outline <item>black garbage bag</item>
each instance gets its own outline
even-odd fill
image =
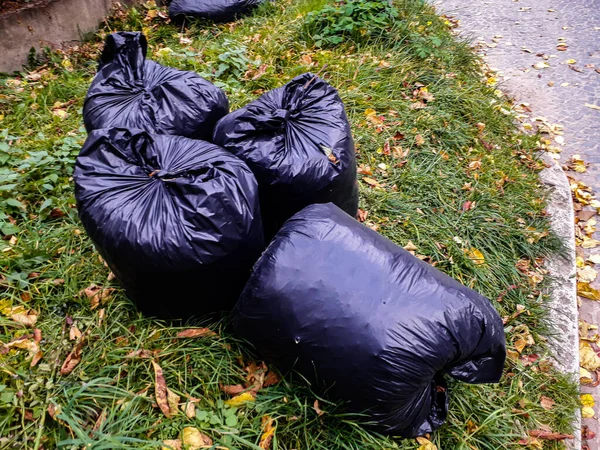
[[[153,135],[141,130],[116,128],[92,131],[77,159],[74,175],[76,196],[80,218],[88,234],[128,295],[146,315],[169,319],[183,319],[232,308],[249,276],[252,266],[264,248],[256,180],[244,162],[217,146],[203,141],[168,135]]]
[[[272,237],[288,218],[310,204],[332,202],[352,216],[356,216],[358,205],[358,189],[354,145],[344,106],[336,90],[323,80],[309,72],[295,78],[284,86],[266,93],[256,100],[222,118],[215,128],[213,140],[245,161],[254,173],[259,184],[262,213],[266,236]]]
[[[83,110],[84,122],[88,132],[95,129],[118,127],[143,129],[155,133],[177,135],[200,139],[210,140],[216,122],[229,112],[228,99],[222,90],[193,72],[177,70],[145,59],[147,52],[147,41],[143,34],[135,32],[118,32],[107,36],[98,71],[87,93]]]
[[[324,388],[333,399],[347,401],[353,410],[367,413],[373,426],[383,433],[412,437],[432,432],[444,422],[447,411],[447,395],[443,375],[447,374],[469,383],[497,382],[501,376],[505,357],[505,337],[500,317],[487,299],[444,274],[353,219],[332,204],[317,204],[305,208],[285,224],[256,264],[234,312],[234,329],[242,337],[254,344],[261,355],[274,363],[284,372],[298,371],[317,388]]]
[[[235,20],[240,15],[246,13],[264,1],[265,0],[173,0],[169,7],[169,15],[171,19],[178,22],[187,16],[194,17],[198,17],[212,20],[216,22],[226,22]]]

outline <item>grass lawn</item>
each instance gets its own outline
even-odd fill
[[[270,449],[432,449],[415,442],[376,435],[358,424],[365,418],[347,414],[342,406],[319,398],[320,415],[313,405],[317,397],[308,388],[283,381],[260,390],[253,401],[225,403],[230,397],[219,386],[242,384],[258,377],[249,348],[236,341],[221,324],[205,324],[217,333],[193,339],[175,337],[183,329],[143,318],[131,307],[78,222],[71,177],[74,160],[86,136],[80,115],[85,93],[94,75],[104,35],[115,30],[144,30],[150,43],[148,57],[166,65],[197,71],[227,91],[233,109],[307,71],[317,72],[327,63],[324,77],[338,89],[347,108],[357,146],[361,191],[361,217],[365,223],[490,299],[505,320],[509,354],[504,377],[498,385],[471,386],[450,381],[450,410],[447,424],[430,438],[441,449],[561,448],[561,442],[528,437],[528,430],[570,432],[569,421],[578,405],[577,388],[554,370],[546,347],[544,258],[561,247],[550,233],[544,210],[545,194],[538,181],[537,137],[517,134],[509,103],[471,50],[451,34],[452,25],[419,0],[396,0],[398,19],[391,24],[382,10],[350,30],[343,29],[345,8],[335,22],[310,14],[332,3],[321,0],[277,0],[235,23],[219,25],[200,21],[178,26],[166,22],[165,9],[150,5],[116,13],[94,41],[68,51],[48,53],[47,59],[17,76],[0,77],[0,247],[0,391],[0,448],[159,448],[161,441],[178,438],[184,427],[195,427],[214,440],[214,448],[261,449],[261,437],[269,424],[276,427]],[[167,387],[179,396],[183,410],[190,398],[197,399],[189,416],[171,406],[169,417],[156,405],[154,361],[162,367]]]

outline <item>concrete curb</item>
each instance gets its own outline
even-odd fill
[[[579,385],[579,355],[578,310],[576,284],[576,265],[574,219],[574,212],[570,186],[566,175],[558,163],[547,154],[543,154],[543,159],[549,167],[540,172],[540,180],[549,190],[549,195],[547,209],[553,231],[565,245],[565,251],[560,254],[553,255],[545,261],[553,282],[549,290],[550,300],[548,305],[550,323],[556,331],[555,335],[549,337],[549,346],[556,361],[557,368],[571,377]],[[573,424],[575,438],[567,442],[567,448],[574,450],[580,450],[582,445],[581,438],[581,411],[577,409]]]

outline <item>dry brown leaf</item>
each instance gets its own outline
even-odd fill
[[[8,315],[12,320],[26,327],[33,327],[37,321],[39,315],[36,311],[25,308],[21,306],[17,306],[12,308]]]
[[[61,367],[60,371],[61,375],[67,375],[71,373],[76,366],[80,363],[82,356],[82,348],[85,341],[85,336],[82,336],[74,347],[71,351],[67,356]]]
[[[177,333],[177,338],[183,339],[184,338],[196,338],[210,336],[216,336],[217,334],[213,331],[208,328],[190,328]]]
[[[32,359],[30,363],[30,367],[32,368],[37,365],[37,364],[43,357],[43,353],[40,351],[38,351],[38,352],[34,354]]]
[[[276,373],[271,370],[266,374],[266,375],[264,379],[263,386],[263,387],[267,387],[272,386],[278,384],[281,380],[280,376]]]
[[[69,330],[69,339],[71,340],[75,340],[81,338],[82,334],[81,332],[76,325],[72,325]]]
[[[162,369],[153,359],[152,363],[155,374],[155,397],[159,407],[165,416],[169,418],[177,414],[177,404],[179,400],[178,396],[170,391],[167,387]],[[171,408],[175,402],[175,409]]]
[[[42,332],[39,328],[35,328],[34,331],[33,335],[34,337],[34,341],[38,343],[41,342],[42,338]]]
[[[107,410],[103,409],[101,413],[98,416],[96,420],[92,429],[94,431],[98,431],[106,420],[107,416]]]
[[[220,385],[219,387],[221,391],[229,395],[235,396],[240,394],[246,390],[246,388],[240,384],[236,384],[238,385]]]
[[[195,410],[195,406],[194,402],[189,401],[185,403],[184,410],[186,416],[191,419],[195,417],[196,414]]]
[[[418,134],[415,137],[415,144],[418,146],[424,145],[425,141],[422,135]]]
[[[197,428],[193,427],[184,427],[182,433],[182,442],[184,447],[188,450],[195,450],[203,448],[210,448],[213,444],[213,440],[208,436],[200,432]]]
[[[85,295],[89,299],[90,303],[90,309],[94,310],[96,308],[101,304],[105,304],[111,297],[112,293],[116,290],[113,288],[106,288],[100,287],[94,284],[92,284],[80,292],[79,295]]]
[[[551,398],[545,396],[541,396],[540,399],[540,405],[546,410],[551,410],[555,404],[555,401]]]
[[[381,185],[378,181],[372,178],[368,177],[362,177],[362,181],[373,187],[380,187]]]
[[[263,431],[259,444],[259,447],[264,450],[269,450],[273,439],[276,428],[273,425],[273,420],[270,416],[266,415],[261,418],[261,422]]]
[[[362,223],[363,222],[367,219],[368,215],[368,211],[364,210],[363,210],[359,208],[358,211],[357,216],[357,220]]]
[[[577,282],[577,295],[593,300],[600,301],[600,291],[593,288],[588,283],[582,282]]]
[[[321,410],[319,406],[319,402],[317,398],[314,402],[313,407],[318,416],[322,416],[324,413],[325,412]]]
[[[158,350],[152,351],[144,349],[137,349],[139,350],[132,351],[125,356],[125,358],[132,358],[149,359],[157,356],[158,354]]]

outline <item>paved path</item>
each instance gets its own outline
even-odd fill
[[[589,106],[600,107],[600,0],[430,0],[440,12],[460,20],[459,33],[470,37],[484,56],[489,66],[499,72],[501,88],[514,96],[518,101],[528,103],[533,115],[545,117],[550,123],[564,125],[564,143],[560,138],[552,145],[563,148],[559,162],[564,163],[574,154],[579,154],[591,165],[584,174],[567,173],[589,185],[600,195],[600,110]],[[591,323],[600,324],[600,303],[583,299],[580,314],[581,318]],[[597,419],[584,419],[583,423],[596,432],[597,438],[584,443],[591,450],[600,450],[600,432]],[[581,390],[595,395],[597,418],[600,413],[600,388],[585,387]]]

